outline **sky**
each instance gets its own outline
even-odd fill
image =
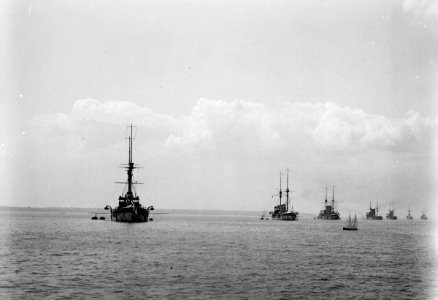
[[[7,0],[0,3],[0,98],[0,205],[21,206],[102,207],[116,204],[123,187],[113,182],[125,180],[126,174],[118,166],[128,160],[127,125],[136,125],[133,158],[142,168],[134,174],[141,203],[161,208],[270,211],[278,201],[271,196],[278,192],[280,171],[284,185],[288,168],[293,209],[299,212],[317,214],[323,205],[326,187],[335,186],[336,205],[341,215],[352,214],[364,215],[371,203],[373,207],[378,203],[382,215],[393,205],[400,218],[404,218],[409,207],[414,218],[424,210],[437,217],[438,41],[438,3],[433,1],[155,1],[76,1]]]

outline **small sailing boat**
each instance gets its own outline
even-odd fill
[[[352,230],[357,231],[358,229],[357,227],[358,223],[356,214],[352,220],[350,214],[347,221],[345,227],[343,227],[343,230]]]
[[[266,217],[265,218],[266,212],[267,211],[264,211],[260,219],[260,220],[264,220]]]
[[[94,214],[96,215],[91,218],[93,220],[98,220],[97,214]]]

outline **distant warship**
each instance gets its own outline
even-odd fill
[[[378,214],[378,205],[377,203],[376,208],[372,208],[371,205],[371,201],[370,203],[370,208],[369,212],[366,213],[366,219],[369,220],[383,220],[383,217],[379,215]]]
[[[331,205],[328,205],[327,194],[327,187],[326,190],[325,201],[324,205],[324,209],[320,211],[319,216],[318,214],[317,219],[336,220],[340,220],[340,216],[339,212],[336,212],[334,202],[335,202],[334,197],[334,185],[333,188],[333,193]]]
[[[391,220],[397,220],[397,216],[395,214],[394,204],[391,211],[391,208],[389,208],[389,212],[386,215],[386,219]]]
[[[110,210],[111,217],[111,221],[122,222],[147,222],[149,219],[149,214],[151,210],[154,210],[153,206],[145,207],[142,206],[139,201],[139,196],[135,193],[134,188],[134,184],[140,184],[137,182],[133,182],[133,170],[139,167],[133,163],[132,158],[132,139],[133,141],[132,129],[133,127],[131,123],[130,129],[130,133],[128,138],[129,142],[129,159],[127,165],[122,165],[127,171],[128,178],[126,182],[116,182],[118,183],[122,183],[126,185],[125,191],[127,192],[119,196],[118,202],[118,206],[114,208],[108,205],[104,208],[107,210]]]
[[[425,211],[422,211],[422,214],[420,218],[422,219],[420,220],[428,220],[428,216],[427,218],[426,213]]]
[[[408,209],[408,215],[406,217],[407,220],[413,220],[413,218],[410,213],[410,209]]]
[[[274,207],[274,211],[270,212],[271,216],[272,214],[272,219],[282,220],[289,221],[297,221],[298,219],[298,212],[293,211],[292,207],[291,205],[291,209],[289,212],[289,195],[290,191],[288,185],[288,180],[289,170],[287,170],[287,186],[285,191],[286,195],[286,203],[282,203],[282,199],[283,193],[281,185],[281,171],[280,174],[280,188],[278,193],[279,201],[279,205],[278,205]]]

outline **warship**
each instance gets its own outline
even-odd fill
[[[410,213],[410,207],[408,210],[408,215],[406,217],[407,220],[413,220],[413,218],[411,214]]]
[[[298,214],[300,213],[293,211],[293,209],[291,205],[291,210],[289,212],[289,206],[290,202],[289,199],[289,195],[290,191],[288,185],[289,169],[287,169],[287,186],[285,191],[286,195],[286,203],[282,203],[283,191],[281,185],[281,171],[280,174],[280,188],[278,193],[279,201],[279,205],[278,205],[274,207],[274,211],[270,212],[271,216],[272,214],[272,219],[290,221],[297,221],[298,219]]]
[[[383,217],[379,215],[378,214],[378,202],[375,209],[371,207],[371,201],[370,204],[370,208],[369,212],[366,213],[366,219],[369,220],[383,220]]]
[[[422,220],[428,220],[428,216],[427,218],[426,213],[425,211],[422,211],[422,214],[420,218]]]
[[[133,139],[132,131],[133,127],[131,123],[130,127],[130,131],[128,139],[129,141],[129,155],[128,164],[124,164],[121,166],[127,170],[127,181],[123,182],[115,182],[125,184],[125,188],[121,195],[119,196],[118,201],[118,205],[114,208],[108,205],[105,208],[105,210],[110,210],[111,221],[132,223],[137,222],[147,222],[149,219],[149,214],[151,210],[154,210],[153,206],[144,207],[140,204],[139,197],[136,193],[134,187],[135,184],[142,184],[133,181],[133,170],[139,168],[139,166],[133,163],[132,154],[132,143]]]
[[[395,214],[394,204],[391,211],[391,208],[389,208],[389,212],[386,215],[386,219],[389,220],[397,220],[397,216]]]
[[[333,193],[331,205],[328,205],[327,194],[327,189],[326,187],[326,192],[324,205],[324,209],[320,211],[319,216],[318,214],[317,219],[336,220],[340,220],[340,216],[339,212],[336,212],[334,202],[335,202],[334,197],[334,185],[333,188]]]

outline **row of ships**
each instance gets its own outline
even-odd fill
[[[282,183],[281,179],[282,175],[280,172],[280,186],[278,194],[274,195],[279,198],[279,204],[275,206],[273,211],[270,212],[272,219],[276,219],[288,221],[294,221],[298,220],[299,213],[296,211],[294,211],[292,205],[290,205],[290,201],[289,176],[289,170],[287,170],[287,175],[286,188],[284,191],[282,188]],[[331,203],[328,202],[327,191],[327,187],[325,196],[324,207],[319,213],[315,219],[334,220],[341,220],[340,213],[335,210],[335,199],[334,186],[333,190]],[[371,201],[369,210],[366,214],[366,220],[383,220],[383,216],[379,215],[378,210],[378,203],[375,208],[371,208]],[[386,215],[386,219],[391,220],[398,220],[393,206]],[[406,218],[408,220],[413,220],[413,216],[411,214],[409,208]],[[420,219],[424,220],[428,219],[425,211],[423,211]],[[265,217],[263,213],[262,218],[263,220]],[[283,198],[286,200],[283,203]],[[289,211],[289,207],[291,208]]]
[[[142,206],[138,195],[136,194],[134,186],[139,183],[133,180],[133,173],[134,169],[139,169],[138,165],[134,164],[132,154],[133,128],[132,123],[129,128],[129,135],[127,139],[129,144],[128,157],[128,163],[121,166],[127,170],[127,180],[123,182],[116,182],[126,185],[118,200],[118,205],[113,208],[109,204],[104,209],[110,211],[111,221],[124,222],[147,222],[153,219],[149,217],[150,211],[154,210],[154,206]],[[270,213],[273,219],[289,221],[297,221],[299,213],[294,211],[290,201],[289,176],[289,169],[287,172],[286,189],[282,190],[282,175],[280,172],[280,185],[278,193],[272,196],[279,197],[279,202]],[[324,209],[319,212],[317,219],[334,220],[340,220],[340,214],[335,209],[335,195],[333,186],[333,193],[331,203],[328,202],[327,195],[327,187],[325,198]],[[366,219],[371,220],[381,220],[384,218],[378,214],[378,206],[372,208],[370,202],[370,210],[366,214]],[[398,218],[394,213],[394,209],[390,209],[388,214],[386,215],[386,219],[394,220]],[[421,219],[427,220],[426,214],[423,210]],[[409,211],[406,219],[413,219]],[[92,219],[98,219],[96,214]],[[265,214],[261,217],[265,219]]]

